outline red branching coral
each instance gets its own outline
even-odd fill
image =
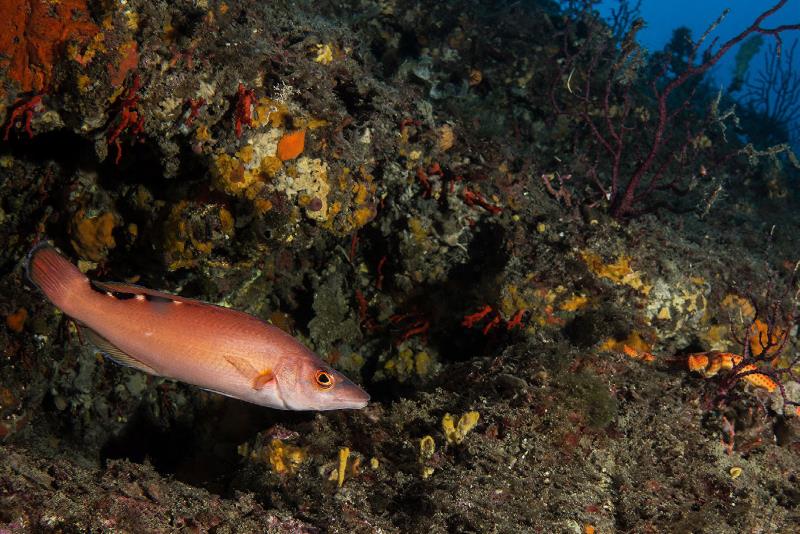
[[[117,151],[115,161],[118,165],[122,154],[121,135],[126,132],[130,134],[133,140],[137,140],[144,131],[144,117],[138,107],[139,101],[139,96],[138,91],[140,87],[140,79],[138,75],[134,77],[131,86],[126,89],[123,96],[119,99],[119,111],[115,126],[109,130],[108,139],[108,145],[115,144]]]
[[[586,34],[580,39],[569,29],[563,33],[563,60],[559,64],[559,74],[551,90],[551,102],[557,112],[585,124],[598,151],[587,158],[589,179],[610,204],[610,212],[616,219],[626,219],[649,210],[646,204],[657,191],[680,192],[684,172],[668,173],[676,162],[690,160],[688,152],[706,127],[703,120],[691,120],[690,112],[698,81],[735,46],[750,36],[757,34],[772,37],[780,51],[781,35],[786,32],[800,29],[800,23],[766,27],[765,21],[785,6],[788,0],[779,0],[759,15],[749,26],[718,46],[715,38],[707,49],[701,50],[703,44],[725,15],[721,17],[689,48],[684,65],[676,72],[667,57],[651,79],[649,96],[632,81],[642,60],[641,50],[636,43],[636,32],[643,27],[643,20],[635,21],[621,42],[602,37],[604,26],[589,9],[582,17]],[[652,103],[642,108],[643,101]],[[584,43],[576,47],[573,42]]]

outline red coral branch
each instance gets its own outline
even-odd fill
[[[188,100],[189,110],[186,118],[184,123],[186,127],[191,127],[193,124],[195,119],[199,116],[200,108],[205,106],[206,102],[204,98],[195,99],[190,97]]]
[[[777,42],[776,52],[780,53],[782,32],[800,29],[800,24],[784,24],[772,28],[764,26],[765,20],[783,8],[789,0],[779,0],[763,12],[747,27],[733,37],[718,45],[715,38],[701,55],[700,48],[727,12],[710,26],[688,52],[684,68],[669,78],[670,62],[665,60],[660,72],[653,77],[649,92],[654,102],[654,119],[641,117],[644,93],[640,94],[629,76],[638,69],[639,51],[634,38],[644,23],[636,20],[619,43],[603,33],[604,25],[593,14],[583,18],[585,33],[579,37],[584,44],[576,47],[571,25],[562,35],[562,57],[559,63],[559,74],[551,88],[550,101],[557,113],[571,116],[587,126],[592,140],[600,150],[594,160],[580,155],[588,169],[587,176],[598,188],[610,206],[610,212],[616,219],[625,219],[644,212],[644,203],[657,191],[665,190],[681,194],[680,178],[665,179],[668,169],[677,161],[686,161],[689,147],[705,125],[693,126],[686,114],[694,101],[697,82],[735,46],[754,34],[772,37]],[[559,91],[563,84],[578,105],[571,109],[562,105]],[[600,162],[608,163],[608,175],[603,175],[598,169]],[[598,95],[597,76],[603,77]],[[549,193],[559,192],[550,186]],[[677,137],[686,132],[683,140]]]
[[[478,206],[484,209],[494,215],[496,215],[502,212],[502,208],[492,204],[479,192],[475,191],[465,187],[463,191],[463,201],[469,206]]]
[[[8,123],[5,129],[3,140],[7,141],[9,138],[11,127],[23,127],[29,138],[33,138],[33,133],[31,127],[31,122],[35,113],[40,111],[43,107],[42,102],[42,95],[36,95],[27,100],[18,100],[15,104],[10,116]],[[24,118],[24,122],[20,125],[17,121]]]
[[[235,131],[237,138],[242,137],[242,125],[252,126],[252,108],[255,97],[255,91],[252,89],[246,89],[243,83],[239,83],[237,91],[237,100],[234,114],[235,122]]]
[[[713,55],[710,50],[704,55],[705,59],[702,63],[694,65],[694,53],[690,58],[688,67],[660,92],[654,80],[653,90],[657,100],[658,118],[650,146],[650,150],[644,160],[636,169],[621,194],[612,199],[612,215],[617,218],[623,218],[633,212],[637,198],[637,192],[644,177],[652,168],[657,156],[664,148],[666,131],[672,124],[677,112],[689,105],[691,95],[684,100],[677,110],[670,112],[668,101],[671,94],[691,80],[700,77],[711,68],[736,45],[754,33],[771,36],[781,45],[780,33],[791,30],[800,30],[800,24],[783,25],[770,29],[761,26],[765,19],[781,9],[788,0],[781,0],[758,16],[750,26],[721,45]],[[663,176],[664,166],[661,166],[651,178],[652,185],[647,189],[647,193],[651,192]],[[618,168],[611,181],[616,184],[619,180]],[[697,46],[703,41],[702,37]]]
[[[137,140],[144,131],[144,117],[138,107],[140,95],[138,93],[140,86],[140,78],[137,74],[133,80],[131,85],[125,92],[119,102],[119,111],[116,126],[110,129],[107,142],[109,145],[114,144],[117,150],[115,160],[115,164],[119,164],[122,154],[121,135],[126,132],[131,135],[133,141]]]

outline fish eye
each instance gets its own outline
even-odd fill
[[[318,370],[315,376],[316,381],[317,385],[323,389],[328,389],[332,387],[334,383],[333,376],[329,373],[323,370]]]

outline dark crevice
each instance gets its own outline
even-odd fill
[[[103,467],[107,466],[109,460],[124,459],[137,463],[148,461],[158,473],[197,487],[201,487],[224,497],[230,497],[237,466],[242,459],[237,450],[238,445],[252,439],[255,435],[279,421],[283,424],[290,422],[297,424],[309,418],[308,414],[279,411],[253,405],[231,398],[215,398],[206,407],[196,410],[192,418],[181,421],[174,420],[166,425],[144,407],[139,409],[120,433],[105,442],[100,451],[100,457]]]
[[[374,95],[369,92],[366,94],[361,94],[358,87],[349,80],[339,80],[334,88],[334,92],[344,105],[347,112],[352,117],[358,122],[367,119],[374,111],[374,107],[372,103]]]
[[[462,324],[463,314],[487,303],[496,304],[500,294],[499,276],[509,260],[504,247],[504,230],[499,225],[487,224],[476,228],[474,237],[468,249],[469,259],[466,263],[455,266],[450,272],[446,281],[440,283],[420,285],[397,309],[402,313],[414,314],[429,321],[430,327],[427,333],[428,344],[434,347],[442,361],[463,361],[482,356],[506,342],[506,336],[494,334],[484,336],[479,329],[466,329]],[[385,288],[391,292],[391,266],[384,271]],[[368,252],[372,262],[383,255],[381,249]],[[399,331],[389,333],[400,335]]]
[[[33,162],[53,161],[60,165],[66,175],[79,169],[90,170],[97,170],[98,164],[93,144],[87,137],[76,134],[68,130],[60,129],[37,134],[33,138],[29,138],[24,132],[16,131],[10,135],[10,139],[0,145],[0,153],[10,153],[17,159]]]

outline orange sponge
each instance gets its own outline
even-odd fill
[[[299,156],[304,151],[305,135],[305,130],[298,130],[293,132],[285,134],[278,143],[276,155],[281,161],[285,161],[293,159]]]

